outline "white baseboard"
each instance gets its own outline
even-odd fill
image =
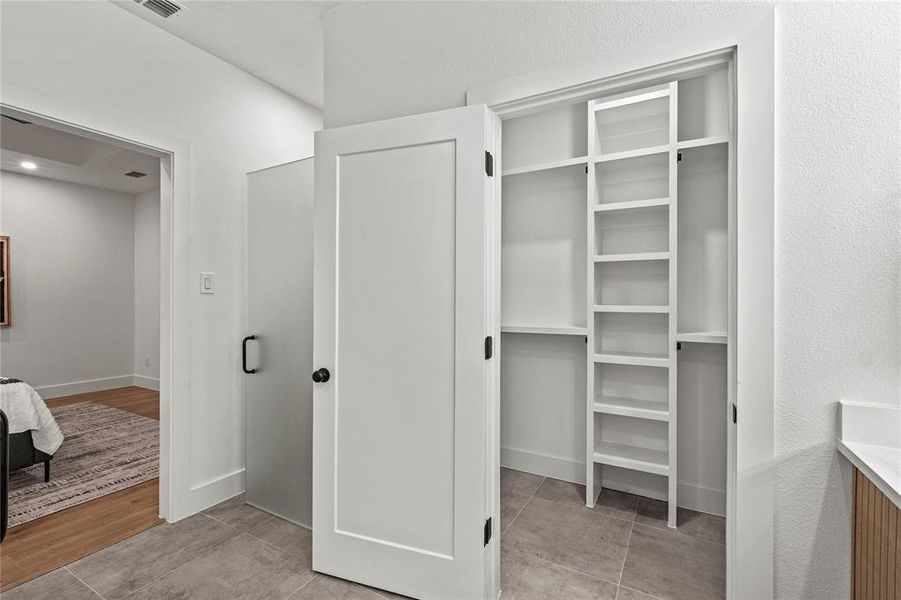
[[[677,492],[679,496],[678,504],[683,507],[690,508],[700,512],[726,517],[726,490],[713,489],[691,484],[679,483]]]
[[[585,464],[574,460],[517,449],[502,447],[500,455],[501,466],[584,485],[585,481]],[[660,476],[623,469],[616,469],[608,476],[602,477],[601,486],[619,491],[665,501],[667,497],[665,479]],[[718,490],[680,482],[678,486],[678,506],[714,515],[725,516],[726,494],[724,490]]]
[[[519,449],[501,447],[500,452],[500,464],[504,467],[581,484],[585,484],[585,464],[570,459],[532,452]]]
[[[44,399],[48,399],[71,395],[100,391],[130,386],[134,384],[134,375],[126,375],[74,382],[37,387],[35,389]]]
[[[238,495],[245,491],[245,472],[243,468],[233,472],[205,482],[191,486],[187,495],[181,502],[174,500],[172,514],[168,520],[177,521],[197,513]]]
[[[154,378],[137,374],[133,375],[133,385],[143,388],[152,390],[159,391],[160,383],[158,378]]]

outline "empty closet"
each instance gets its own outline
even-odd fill
[[[728,380],[733,250],[731,172],[733,146],[729,65],[648,87],[618,92],[505,119],[502,124],[501,363],[500,465],[586,485],[586,504],[591,507],[604,487],[669,501],[669,524],[675,527],[677,505],[718,515],[726,515],[728,420],[732,418]]]

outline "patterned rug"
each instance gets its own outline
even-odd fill
[[[49,483],[43,483],[43,463],[9,474],[9,526],[12,527],[158,477],[159,451],[159,421],[92,402],[82,402],[50,409],[65,437],[51,462],[51,477]]]

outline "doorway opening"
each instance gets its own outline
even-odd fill
[[[2,561],[2,586],[5,590],[161,523],[165,450],[161,443],[161,387],[165,388],[169,337],[161,322],[170,309],[166,300],[169,251],[164,243],[171,230],[162,215],[172,197],[171,156],[156,149],[5,106],[0,121],[3,196],[0,215],[6,261],[3,277],[4,326],[0,333],[2,365],[0,397],[8,422],[9,470]]]

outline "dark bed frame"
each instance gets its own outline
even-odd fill
[[[31,430],[19,433],[11,434],[8,437],[9,441],[8,460],[8,469],[10,473],[17,470],[41,463],[44,463],[44,482],[50,482],[50,462],[53,457],[33,447]]]

